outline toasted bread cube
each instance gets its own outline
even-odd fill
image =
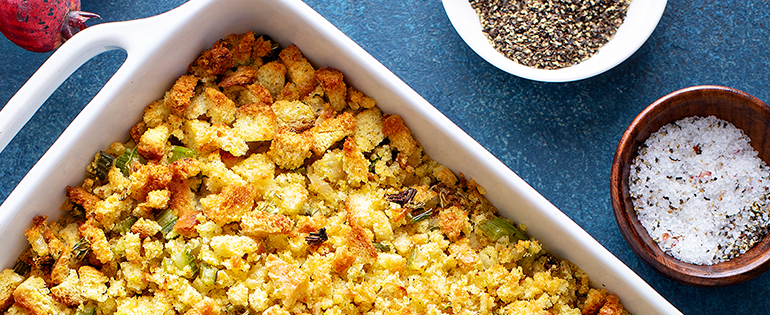
[[[273,234],[286,234],[290,232],[294,225],[293,221],[285,215],[276,213],[269,213],[264,211],[256,210],[244,215],[241,222],[241,228],[243,234],[255,237],[262,237]]]
[[[253,154],[233,167],[232,166],[232,171],[239,175],[251,185],[262,191],[266,190],[273,182],[276,165],[266,154]]]
[[[313,137],[313,150],[316,155],[322,155],[334,144],[348,136],[353,135],[356,123],[355,118],[350,112],[345,112],[335,117],[324,120],[309,130]]]
[[[163,158],[166,153],[167,142],[170,136],[170,130],[167,124],[162,124],[154,128],[150,128],[140,137],[140,141],[137,145],[137,150],[139,154],[149,160],[157,161]]]
[[[203,212],[207,217],[219,225],[223,225],[232,222],[240,221],[242,216],[252,210],[256,196],[256,190],[249,186],[228,186],[223,188],[219,194],[212,194],[205,197],[200,200]]]
[[[218,147],[217,141],[218,137],[208,122],[195,119],[191,120],[187,120],[184,124],[184,141],[185,146],[201,154],[207,154],[215,151]]]
[[[238,99],[238,105],[241,106],[247,105],[253,103],[263,103],[268,105],[273,103],[273,97],[268,89],[258,83],[254,83],[247,86],[239,92]]]
[[[110,248],[110,245],[103,230],[95,225],[93,219],[88,219],[87,221],[79,225],[78,229],[81,235],[87,239],[90,244],[91,250],[99,261],[104,264],[110,262],[114,256]]]
[[[351,86],[352,87],[348,87],[348,106],[353,109],[356,110],[360,108],[368,109],[370,108],[374,108],[376,104],[374,100]]]
[[[247,33],[241,34],[235,34],[228,36],[225,40],[229,42],[231,47],[230,50],[232,54],[234,63],[236,65],[244,65],[250,63],[252,58],[252,50],[255,44],[255,35],[250,31],[245,32]]]
[[[406,156],[410,156],[417,148],[418,143],[413,137],[410,130],[408,128],[404,123],[402,119],[399,115],[390,115],[383,120],[383,126],[382,130],[383,134],[389,138],[391,142],[391,145],[397,149]]]
[[[171,114],[170,107],[166,106],[165,102],[161,99],[153,102],[145,108],[143,116],[143,121],[147,127],[153,128],[163,123]]]
[[[223,88],[225,88],[237,85],[244,86],[253,83],[256,79],[258,74],[258,70],[252,67],[248,66],[239,66],[236,70],[225,75],[218,85]]]
[[[4,269],[0,274],[0,312],[4,311],[14,302],[13,297],[13,293],[16,288],[24,281],[24,277],[16,273],[10,269]]]
[[[283,64],[277,61],[273,61],[264,65],[258,69],[257,81],[263,86],[268,89],[273,98],[277,99],[279,96],[286,83],[286,75],[287,69]]]
[[[315,112],[312,107],[300,101],[291,101],[279,100],[272,104],[272,108],[278,121],[278,127],[281,128],[286,127],[298,132],[305,130],[313,126],[316,118]]]
[[[276,290],[275,293],[282,301],[285,307],[290,308],[298,301],[299,301],[308,293],[309,281],[309,276],[298,267],[284,261],[276,256],[271,254],[267,257],[266,264],[268,271],[268,275],[273,282]]]
[[[138,164],[135,171],[131,174],[130,178],[132,183],[130,191],[132,198],[143,202],[151,191],[156,190],[166,189],[173,178],[173,172],[169,167],[161,165],[151,164]]]
[[[251,103],[238,108],[234,127],[241,139],[247,142],[262,141],[273,140],[278,127],[277,117],[273,111],[272,107],[268,104],[262,103]]]
[[[205,51],[190,65],[188,71],[201,78],[220,75],[224,74],[235,65],[235,64],[232,52],[227,47],[227,43],[223,39],[213,44],[211,48]]]
[[[297,134],[285,128],[279,130],[271,144],[267,154],[277,165],[283,168],[292,170],[300,167],[308,157],[312,155],[311,149],[313,144],[313,138],[311,134],[305,133]]]
[[[31,314],[38,315],[58,314],[62,313],[62,305],[54,300],[45,282],[42,278],[35,276],[31,276],[15,288],[13,295],[14,302],[26,310]]]
[[[348,183],[356,185],[367,180],[369,176],[369,162],[363,154],[357,147],[353,139],[347,138],[344,143],[343,148],[343,168],[347,175]]]
[[[219,158],[219,153],[213,153],[208,158],[211,162],[204,164],[202,168],[202,174],[206,176],[205,184],[207,189],[208,190],[213,193],[217,193],[221,191],[223,187],[230,186],[237,186],[246,185],[246,181],[226,166]]]
[[[230,124],[234,120],[236,109],[235,103],[223,93],[217,89],[209,87],[204,90],[203,95],[203,101],[207,106],[208,109],[207,114],[211,119],[211,124],[215,125],[222,124]]]
[[[383,120],[381,111],[375,107],[363,111],[355,116],[356,121],[353,138],[354,138],[356,146],[363,152],[370,152],[386,138],[382,131],[383,127]]]
[[[199,79],[193,75],[184,75],[178,79],[164,97],[164,103],[171,111],[173,113],[181,117],[191,103],[191,99],[194,95],[194,91]]]
[[[286,65],[289,79],[297,86],[301,97],[305,96],[315,89],[317,82],[315,78],[315,70],[313,67],[303,55],[296,45],[292,44],[287,47],[280,52],[279,56],[284,65]]]
[[[324,68],[316,71],[315,76],[323,89],[331,107],[338,111],[342,111],[346,106],[347,87],[343,79],[343,75],[339,70],[332,68]]]

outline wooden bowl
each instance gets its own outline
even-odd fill
[[[742,130],[749,136],[751,145],[765,163],[770,162],[770,107],[758,99],[741,91],[721,86],[695,86],[673,92],[661,98],[650,105],[635,118],[623,135],[616,150],[611,171],[611,197],[616,221],[624,238],[636,255],[664,276],[682,283],[695,286],[724,286],[738,283],[755,277],[770,268],[770,237],[765,237],[749,251],[728,261],[710,265],[697,265],[683,262],[663,252],[649,235],[636,216],[628,190],[629,169],[640,145],[653,133],[666,124],[691,116],[713,116],[731,123]]]

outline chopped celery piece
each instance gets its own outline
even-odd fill
[[[93,305],[81,305],[76,314],[77,315],[94,315],[96,312],[96,307]]]
[[[13,268],[13,271],[19,275],[24,276],[31,270],[31,265],[21,259],[17,259],[17,260]]]
[[[126,149],[121,156],[114,160],[114,165],[120,169],[124,176],[128,177],[130,174],[130,167],[133,160],[137,155],[137,151],[134,147],[130,149]]]
[[[94,161],[87,166],[87,172],[96,178],[100,180],[106,180],[110,169],[112,168],[115,158],[108,154],[102,151],[101,151],[94,157]]]
[[[170,209],[166,209],[157,216],[156,221],[161,227],[161,232],[165,239],[170,239],[174,238],[179,235],[176,232],[173,228],[177,221],[178,217],[174,212],[174,211]]]
[[[184,250],[181,250],[173,254],[172,257],[174,265],[178,270],[182,271],[182,276],[187,278],[191,278],[197,274],[199,270],[198,266],[195,261],[195,258],[189,250],[185,248]]]
[[[382,252],[390,252],[390,248],[388,245],[380,243],[373,243],[373,246],[378,250]]]
[[[181,146],[172,146],[171,151],[170,163],[181,159],[188,158],[195,158],[196,156],[195,152],[185,147]]]
[[[114,230],[122,235],[124,235],[129,232],[130,232],[133,225],[138,219],[138,218],[134,216],[130,216],[116,224]]]
[[[502,218],[496,216],[492,218],[481,222],[479,226],[483,234],[493,241],[497,241],[507,235],[510,242],[514,242],[517,240],[526,240],[527,238],[523,232],[512,224]]]
[[[203,284],[207,286],[213,286],[216,282],[218,269],[210,265],[204,263],[199,266],[199,272],[198,277]]]

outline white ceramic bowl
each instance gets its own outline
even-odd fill
[[[0,113],[0,138],[16,132],[15,121],[27,119],[51,92],[79,65],[98,53],[111,49],[124,49],[129,53],[125,63],[63,133],[0,207],[0,238],[4,243],[0,248],[0,269],[12,266],[19,253],[28,246],[24,233],[34,216],[40,214],[58,218],[58,208],[65,198],[64,187],[82,182],[86,165],[97,151],[118,140],[123,141],[134,122],[139,121],[144,107],[161,96],[186,69],[187,65],[214,41],[228,34],[250,30],[257,34],[267,34],[283,45],[296,44],[316,67],[336,67],[344,73],[347,81],[376,100],[382,111],[400,114],[433,158],[477,181],[486,189],[488,199],[499,207],[502,215],[529,226],[530,235],[541,240],[549,252],[578,264],[591,276],[596,285],[617,293],[627,308],[636,314],[680,313],[632,271],[504,165],[371,56],[313,10],[299,0],[193,0],[176,9],[156,17],[135,21],[101,24],[88,28],[60,47]]]
[[[614,67],[624,61],[640,48],[652,33],[659,21],[666,6],[667,0],[633,0],[630,5],[625,20],[611,40],[589,59],[573,66],[555,70],[547,70],[528,67],[517,63],[498,52],[483,33],[481,24],[478,16],[467,0],[442,0],[446,12],[453,26],[464,41],[481,57],[499,69],[520,77],[537,81],[550,82],[564,82],[580,80],[600,74]]]

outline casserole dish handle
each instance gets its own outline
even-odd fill
[[[27,122],[58,87],[76,70],[86,62],[103,52],[120,49],[126,51],[128,56],[117,72],[113,75],[110,81],[127,76],[130,69],[150,54],[155,46],[160,44],[169,34],[164,33],[164,28],[151,27],[152,23],[173,21],[172,17],[179,14],[171,12],[186,10],[181,7],[190,7],[189,3],[176,9],[161,15],[145,19],[98,24],[85,29],[74,36],[55,51],[8,102],[0,111],[0,153],[5,148]]]

